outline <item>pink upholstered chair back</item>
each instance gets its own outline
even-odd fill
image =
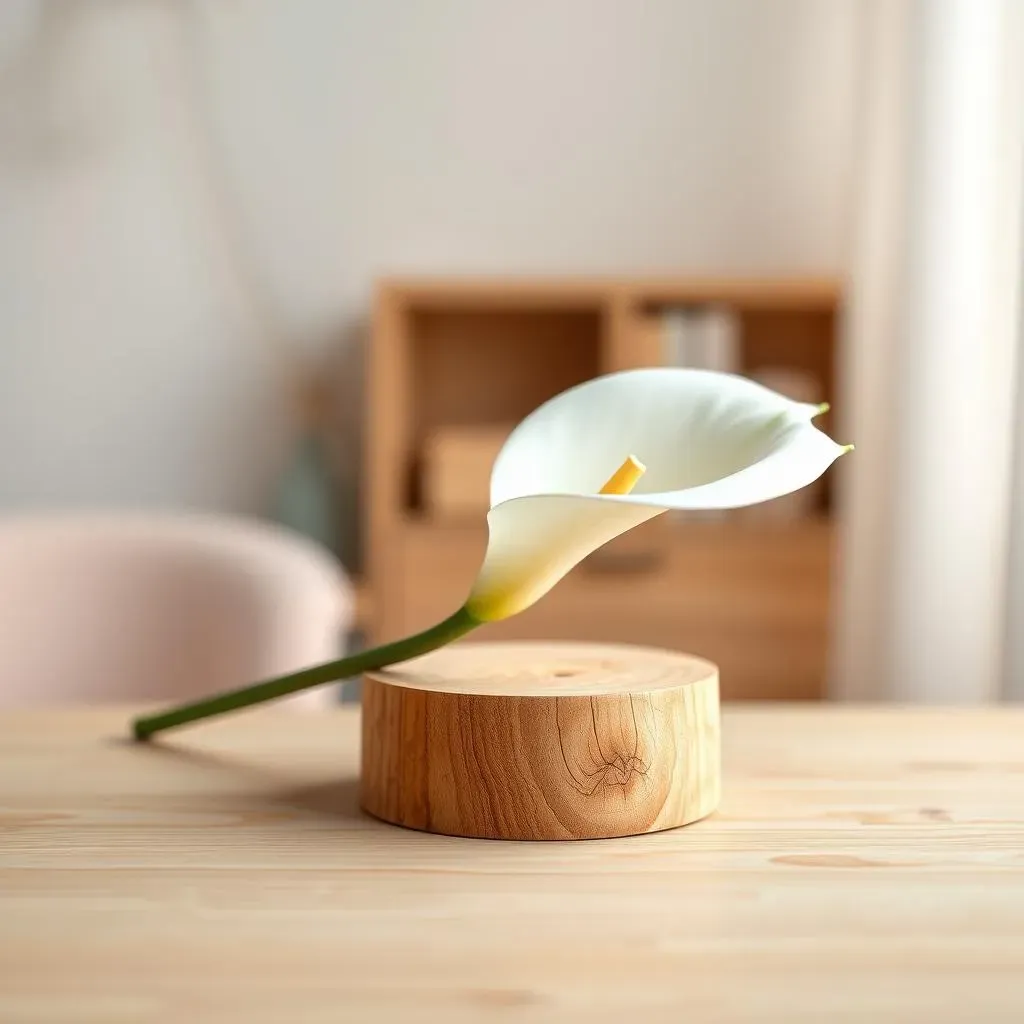
[[[216,516],[88,514],[0,519],[0,706],[66,702],[138,702],[185,699],[245,684],[338,657],[352,619],[354,595],[341,568],[328,553],[297,535],[262,523]],[[285,700],[290,705],[321,706],[334,698],[329,687]]]

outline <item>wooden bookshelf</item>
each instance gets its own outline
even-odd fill
[[[368,368],[370,401],[366,459],[367,571],[364,586],[368,639],[381,642],[429,625],[458,607],[477,573],[486,543],[485,508],[475,517],[451,518],[434,513],[423,477],[437,434],[476,430],[489,437],[567,387],[608,371],[661,363],[665,357],[658,328],[666,308],[727,308],[738,327],[739,372],[754,375],[764,370],[800,370],[818,382],[821,400],[833,399],[839,288],[826,279],[585,279],[390,279],[378,283]],[[589,559],[535,606],[510,620],[485,627],[480,636],[641,643],[691,651],[720,664],[724,698],[813,699],[822,695],[827,649],[832,555],[831,497],[827,484],[815,491],[814,505],[796,519],[731,513],[718,518],[651,521]]]

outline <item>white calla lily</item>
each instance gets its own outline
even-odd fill
[[[529,415],[507,439],[492,469],[488,548],[468,601],[450,617],[423,632],[331,662],[135,719],[133,734],[143,740],[159,732],[407,660],[443,646],[484,623],[512,616],[533,604],[587,555],[622,533],[669,509],[727,509],[764,502],[799,489],[818,479],[844,450],[810,422],[827,407],[795,402],[745,377],[713,371],[676,368],[654,368],[620,372],[591,380],[558,395]]]
[[[466,607],[480,621],[492,621],[516,614],[535,602],[585,557],[615,537],[669,509],[729,509],[768,501],[813,483],[845,450],[811,423],[827,407],[796,402],[746,377],[718,372],[683,368],[653,368],[618,372],[597,378],[561,393],[531,413],[509,436],[492,469],[488,548]],[[640,458],[647,470],[631,492],[623,494],[599,493],[601,486],[629,454]]]

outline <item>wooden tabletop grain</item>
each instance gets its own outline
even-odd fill
[[[268,708],[180,731],[149,747],[123,741],[131,709],[0,714],[0,1022],[237,1021],[517,1021],[1024,1022],[1024,709],[961,711],[727,707],[724,718],[725,797],[717,815],[684,829],[622,840],[545,844],[503,843],[429,836],[384,825],[359,813],[357,798],[357,713],[351,709],[312,717]]]

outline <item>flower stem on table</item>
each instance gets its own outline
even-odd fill
[[[303,690],[386,667],[438,649],[468,633],[482,623],[463,607],[442,622],[420,633],[330,662],[318,665],[286,675],[135,719],[133,723],[133,734],[136,740],[147,740],[158,732],[296,693]]]

